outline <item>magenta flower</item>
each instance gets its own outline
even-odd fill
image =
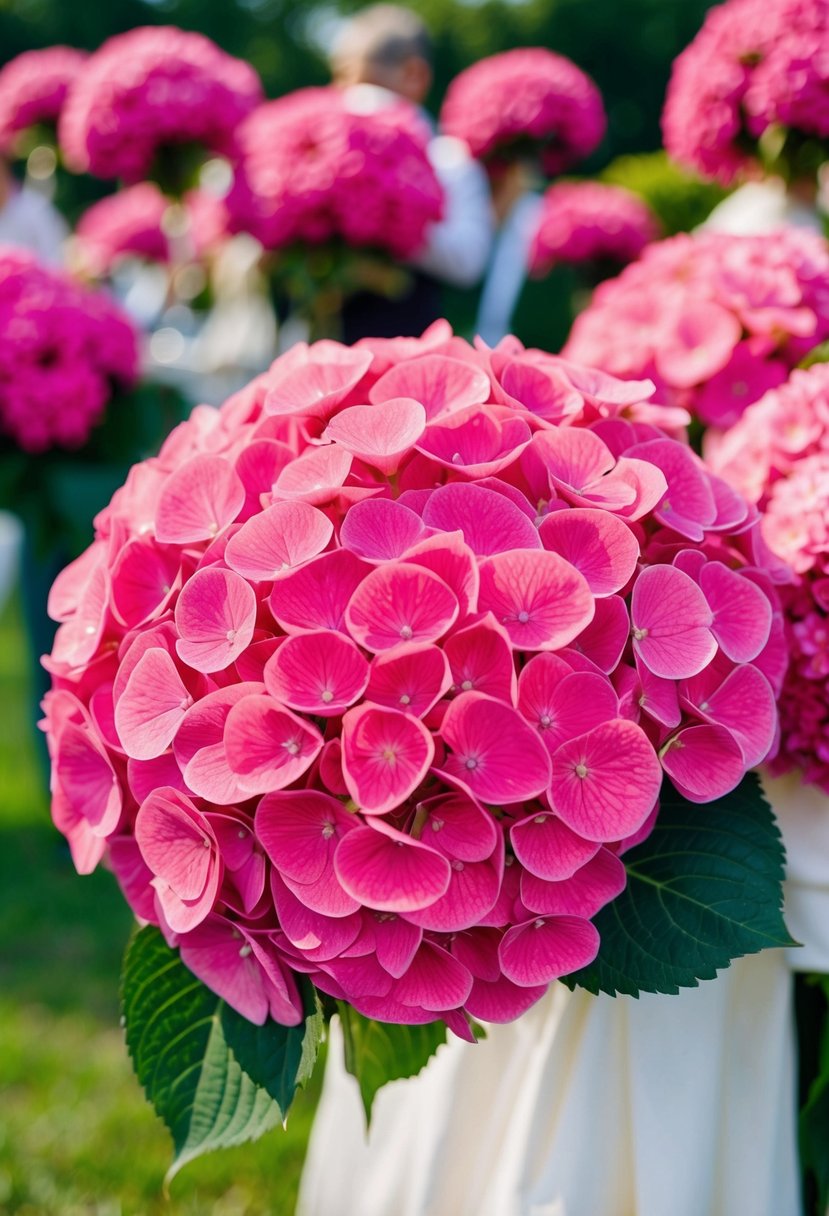
[[[53,815],[83,873],[107,859],[136,914],[160,926],[194,973],[247,1019],[295,1025],[301,1015],[298,976],[371,1017],[414,1024],[441,1019],[468,1038],[467,1016],[509,1021],[540,998],[551,981],[591,962],[600,944],[592,919],[625,885],[617,849],[651,829],[666,773],[689,798],[707,801],[728,790],[775,745],[775,698],[786,656],[775,584],[781,569],[761,540],[758,515],[693,453],[658,429],[643,381],[627,383],[508,340],[496,350],[471,347],[439,325],[421,339],[296,347],[217,412],[198,406],[156,457],[138,466],[97,520],[97,539],[55,582],[48,607],[60,624],[48,665],[54,686],[43,704],[53,771]],[[829,629],[820,625],[815,599],[798,628],[805,662],[829,679]],[[812,561],[822,563],[817,519],[801,511]],[[816,468],[810,494],[819,496],[827,479]]]
[[[64,46],[54,46],[44,49],[24,52],[5,64],[0,73],[0,150],[6,154],[13,154],[19,134],[34,126],[55,126],[59,117],[69,88],[85,67],[87,56],[85,52]]]
[[[130,319],[104,294],[87,290],[61,273],[40,265],[30,254],[16,248],[0,247],[0,432],[25,451],[38,453],[53,447],[74,449],[82,446],[104,414],[116,387],[131,388],[138,371],[138,337]]]
[[[539,222],[530,246],[529,263],[531,275],[538,277],[545,275],[557,264],[590,264],[620,268],[638,257],[646,245],[660,236],[660,228],[657,218],[643,199],[624,188],[595,182],[558,182],[545,191]]]
[[[604,136],[606,121],[601,96],[593,81],[570,60],[542,47],[516,49],[482,59],[460,73],[449,85],[439,118],[443,131],[466,141],[477,158],[496,162],[527,146],[537,146],[545,173],[553,177],[592,152]]]
[[[608,372],[634,382],[648,376],[656,383],[655,401],[669,409],[684,408],[709,427],[724,429],[733,425],[753,402],[781,383],[809,349],[829,338],[829,249],[820,235],[791,227],[768,235],[739,237],[713,232],[677,236],[651,245],[616,278],[601,283],[587,309],[577,318],[563,352],[567,358],[595,362]],[[667,412],[661,425],[656,410],[651,418],[666,429],[672,428]]]
[[[146,26],[110,38],[92,55],[75,81],[60,115],[59,132],[61,147],[71,168],[105,178],[122,177],[128,184],[140,181],[149,174],[156,152],[168,145],[196,144],[209,151],[231,156],[235,152],[237,127],[262,99],[261,82],[250,64],[230,56],[204,35],[170,26]]]

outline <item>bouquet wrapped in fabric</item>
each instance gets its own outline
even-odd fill
[[[779,913],[782,851],[770,813],[746,771],[769,754],[776,735],[775,695],[786,667],[776,631],[778,567],[767,562],[755,511],[683,445],[659,431],[647,383],[628,384],[506,339],[497,349],[468,346],[440,322],[421,338],[296,346],[218,412],[200,406],[128,480],[97,519],[95,542],[54,583],[48,608],[58,622],[44,722],[52,761],[53,815],[82,874],[105,861],[141,923],[124,960],[123,1003],[128,1043],[139,1078],[174,1136],[177,1168],[198,1153],[255,1136],[280,1120],[312,1068],[325,1018],[336,1008],[345,1022],[348,1066],[359,1078],[366,1107],[385,1080],[417,1072],[447,1032],[474,1040],[477,1020],[514,1020],[562,976],[593,990],[672,992],[712,976],[734,956],[789,941]]]
[[[497,172],[498,167],[530,151],[540,151],[541,167],[548,177],[556,176],[594,151],[605,134],[606,120],[601,94],[591,79],[569,59],[541,47],[515,49],[483,59],[461,72],[449,85],[439,118],[443,131],[467,142],[473,154]]]
[[[27,133],[33,129],[55,128],[69,88],[84,67],[87,59],[86,53],[66,46],[53,46],[46,49],[27,51],[8,62],[0,71],[0,150],[6,155],[16,155]]]
[[[534,277],[543,277],[557,264],[586,265],[603,278],[619,270],[641,254],[645,246],[660,236],[658,219],[644,200],[625,188],[596,182],[559,182],[548,188],[544,195],[538,226],[530,245],[529,270]]]
[[[262,87],[255,70],[246,62],[229,56],[206,36],[172,27],[140,27],[108,39],[90,58],[70,90],[60,117],[58,137],[68,167],[103,178],[120,178],[129,185],[151,177],[176,196],[188,185],[195,155],[197,164],[206,152],[229,156],[235,154],[237,126],[262,99]]]
[[[829,248],[823,238],[806,230],[782,229],[769,235],[740,237],[712,232],[679,236],[651,245],[615,279],[600,284],[589,307],[577,318],[564,350],[566,357],[593,364],[626,379],[650,378],[655,382],[657,399],[667,405],[685,407],[705,426],[724,429],[732,425],[752,402],[783,382],[807,352],[829,336]]]
[[[712,445],[708,460],[713,468],[763,509],[762,531],[769,549],[796,573],[795,585],[782,589],[790,664],[779,705],[781,734],[780,748],[770,768],[777,773],[800,769],[806,779],[829,793],[829,366],[819,363],[806,370],[795,370],[788,381],[751,406],[729,433]]]
[[[311,317],[324,330],[326,319],[334,320],[344,297],[364,287],[394,296],[406,283],[406,271],[396,263],[416,253],[424,244],[428,227],[443,216],[443,192],[427,156],[428,131],[416,111],[406,101],[367,113],[354,111],[341,89],[329,87],[303,89],[257,108],[239,131],[240,157],[236,184],[228,200],[234,226],[252,233],[273,255],[270,268],[276,287],[297,310]]]
[[[665,146],[672,158],[704,175],[728,185],[759,162],[786,179],[812,178],[826,158],[829,133],[829,8],[824,0],[731,0],[709,11],[700,32],[674,63],[662,121]]]

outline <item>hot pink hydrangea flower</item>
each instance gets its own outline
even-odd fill
[[[664,772],[692,799],[703,802],[725,793],[772,747],[776,721],[772,680],[766,678],[775,596],[761,560],[754,514],[694,454],[647,422],[649,384],[628,385],[507,339],[496,349],[470,347],[441,321],[421,338],[296,346],[218,412],[199,406],[154,458],[138,466],[98,520],[95,542],[56,580],[48,607],[60,624],[48,666],[54,681],[44,705],[53,769],[53,812],[82,872],[107,855],[135,912],[160,926],[194,972],[252,1021],[301,1019],[296,973],[371,1017],[414,1024],[442,1017],[459,1033],[469,1033],[464,1015],[504,1021],[519,1016],[555,979],[592,961],[600,944],[591,918],[625,885],[619,852],[653,823]]]
[[[587,156],[599,145],[607,126],[601,94],[592,80],[574,62],[543,47],[515,49],[482,59],[460,73],[449,85],[440,113],[440,125],[446,133],[465,140],[476,157],[495,165],[521,148],[539,149],[544,172],[553,177]]]
[[[427,131],[416,112],[406,102],[371,113],[354,113],[341,90],[332,87],[303,89],[257,108],[239,131],[241,160],[237,184],[228,201],[237,227],[251,231],[270,250],[296,242],[320,243],[338,238],[350,245],[374,247],[404,258],[422,246],[427,227],[441,218],[444,195],[426,154]]]
[[[531,274],[538,276],[544,275],[557,263],[611,263],[621,267],[637,258],[645,246],[660,235],[658,220],[649,207],[640,197],[621,187],[588,181],[556,183],[546,191],[538,228],[531,243],[529,261]]]
[[[778,772],[801,768],[807,780],[816,782],[829,792],[829,365],[817,364],[807,370],[796,370],[784,386],[769,393],[747,410],[738,424],[714,444],[708,458],[711,467],[763,508],[762,532],[769,549],[795,572],[796,584],[782,590],[791,663],[780,702],[781,744],[774,766]]]
[[[656,400],[666,405],[684,407],[710,427],[727,428],[764,392],[781,384],[809,349],[829,337],[829,248],[821,236],[803,230],[783,229],[768,235],[739,237],[711,232],[678,236],[648,246],[638,261],[598,287],[588,308],[577,318],[563,353],[572,359],[593,364],[624,378],[650,377],[656,384]]]
[[[752,161],[755,143],[767,128],[778,125],[805,137],[824,139],[829,135],[829,4],[824,0],[732,0],[710,10],[699,33],[674,63],[662,121],[665,146],[672,157],[705,176],[730,184]]]
[[[39,264],[28,252],[0,246],[0,432],[28,452],[39,452],[53,446],[73,448],[83,445],[117,387],[130,387],[138,372],[138,338],[131,321],[104,293],[89,291],[62,274]]]
[[[247,62],[229,56],[204,35],[169,27],[140,27],[108,39],[91,57],[69,93],[58,124],[61,147],[70,168],[106,178],[119,177],[132,184],[147,176],[158,148],[172,144],[197,144],[217,153],[233,155],[238,124],[262,99],[262,87],[256,72]]]
[[[476,157],[495,162],[521,146],[540,148],[543,169],[551,178],[589,155],[601,142],[607,125],[601,94],[592,80],[572,61],[542,47],[513,49],[478,61],[458,75],[449,86],[440,113],[440,125],[446,133],[465,140]]]
[[[86,53],[66,46],[55,46],[42,50],[34,50],[22,53],[6,64],[0,71],[0,150],[6,153],[13,151],[17,136],[29,127],[56,123],[69,88],[85,64],[87,57]]]
[[[188,192],[182,200],[183,214],[179,217],[172,214],[171,208],[178,206],[153,183],[145,182],[118,191],[89,207],[80,218],[75,229],[75,252],[79,266],[87,274],[97,278],[110,273],[124,257],[133,256],[150,262],[167,263],[200,256],[217,246],[227,235],[227,217],[223,200],[199,190]]]

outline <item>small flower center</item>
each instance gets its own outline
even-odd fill
[[[404,625],[400,628],[399,635],[403,640],[410,640],[413,636],[413,631],[410,625]]]
[[[406,706],[411,703],[411,697],[407,694],[403,694],[399,699],[399,704]]]
[[[588,775],[588,771],[587,766],[583,763],[578,763],[575,767],[575,773],[580,779],[584,779]]]
[[[534,817],[534,823],[541,825],[545,823],[547,819],[546,815],[542,814]]]
[[[638,641],[642,640],[648,636],[648,630],[635,627],[632,631],[632,635],[634,639]]]
[[[298,742],[295,740],[288,740],[282,745],[287,752],[291,755],[298,755],[300,748]]]
[[[552,723],[552,719],[549,714],[545,714],[541,716],[539,721],[542,728],[544,729],[548,729]]]
[[[332,822],[328,821],[324,823],[322,830],[322,835],[325,840],[329,839],[335,834],[335,826]]]
[[[326,704],[330,703],[333,699],[334,693],[329,689],[324,689],[321,694],[321,700]]]
[[[543,918],[537,918],[534,923],[534,927],[537,929],[543,928],[546,922]]]
[[[231,629],[226,632],[226,639],[229,643],[233,643],[235,641],[237,634],[236,630]]]
[[[242,959],[249,957],[252,952],[252,947],[249,943],[245,943],[239,950],[239,957],[244,958]]]
[[[477,758],[473,757],[469,757],[464,761],[466,769],[471,771],[477,769],[479,763]]]
[[[530,615],[528,611],[522,609],[517,615],[517,619],[519,623],[523,624],[528,623],[530,619]]]
[[[461,686],[461,690],[466,691],[472,690],[474,686],[472,679],[467,679],[462,682]]]

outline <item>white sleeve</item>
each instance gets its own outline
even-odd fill
[[[530,244],[538,224],[542,201],[538,194],[529,193],[520,198],[513,207],[502,226],[496,242],[481,296],[475,331],[489,346],[494,346],[511,331],[512,317],[527,275]]]
[[[32,238],[32,247],[42,262],[51,265],[61,265],[64,260],[64,244],[69,234],[69,228],[61,214],[47,198],[28,188],[24,188],[21,194],[29,215]]]
[[[494,223],[488,180],[482,166],[474,160],[463,142],[449,136],[438,136],[429,142],[429,158],[444,191],[444,218],[429,229],[425,248],[410,261],[414,266],[456,286],[472,286],[482,278],[490,252]]]

